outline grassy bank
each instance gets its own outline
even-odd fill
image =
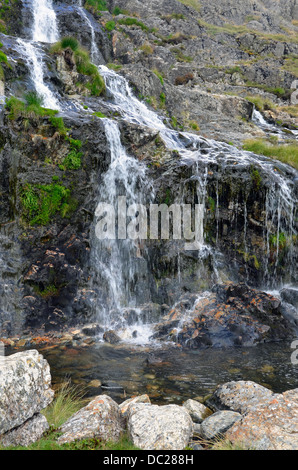
[[[272,143],[267,140],[263,139],[249,139],[244,142],[243,149],[251,152],[278,160],[282,162],[290,165],[297,169],[298,169],[298,146],[296,143],[286,144],[276,144]]]

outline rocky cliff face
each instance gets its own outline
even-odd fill
[[[184,295],[204,292],[219,282],[245,282],[256,288],[280,287],[283,283],[296,281],[295,263],[297,259],[295,208],[297,193],[297,172],[288,165],[245,154],[224,142],[241,145],[244,138],[266,134],[251,121],[253,106],[247,95],[271,100],[275,105],[271,120],[278,120],[281,110],[289,128],[297,125],[289,107],[290,87],[296,77],[295,60],[298,48],[295,36],[297,10],[293,1],[284,2],[282,11],[264,2],[204,2],[167,0],[161,2],[109,1],[101,11],[87,2],[70,1],[66,2],[54,1],[60,36],[76,36],[84,47],[93,52],[97,64],[107,64],[128,80],[138,98],[143,101],[176,136],[183,151],[191,153],[192,158],[182,158],[179,151],[166,145],[160,129],[127,119],[113,101],[109,88],[98,97],[90,86],[91,69],[83,74],[71,48],[53,51],[47,43],[38,46],[44,61],[44,82],[56,95],[61,106],[60,114],[23,109],[18,101],[12,101],[1,110],[0,145],[0,329],[5,336],[30,329],[48,330],[93,320],[107,294],[105,280],[101,279],[93,254],[94,216],[106,173],[112,160],[112,149],[102,120],[104,116],[118,123],[122,143],[128,153],[145,167],[148,187],[140,189],[147,194],[153,187],[154,203],[161,204],[201,203],[204,207],[204,251],[184,251],[184,242],[173,240],[153,240],[139,245],[135,257],[138,268],[135,278],[126,282],[136,308],[141,305],[144,317],[156,320]],[[14,22],[18,2],[9,1],[9,7],[2,19],[6,34],[0,36],[9,61],[2,63],[6,96],[24,100],[24,91],[35,90],[30,67],[18,45],[17,36],[29,39],[32,20],[31,2],[24,2],[19,23]],[[132,322],[136,315],[129,305],[123,318]]]

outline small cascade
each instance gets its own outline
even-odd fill
[[[91,258],[95,272],[94,285],[105,285],[105,299],[97,299],[96,306],[97,316],[106,327],[111,327],[116,322],[118,326],[127,322],[124,317],[127,312],[127,308],[136,306],[136,283],[140,281],[137,275],[146,268],[146,263],[142,255],[143,248],[140,241],[132,236],[125,238],[130,229],[130,225],[126,226],[125,214],[128,208],[127,215],[133,218],[139,210],[139,205],[147,203],[144,189],[150,188],[150,183],[146,175],[146,167],[127,154],[121,142],[120,130],[116,121],[103,119],[107,139],[110,148],[111,162],[108,171],[104,174],[99,186],[99,204],[95,212],[96,218],[95,223],[92,254]],[[109,208],[107,204],[113,209],[117,209],[116,213],[108,213],[110,217],[107,224],[112,220],[113,225],[107,228],[109,235],[107,239],[98,236],[98,230],[103,230],[105,223],[105,215]],[[138,313],[137,309],[133,311],[136,317],[133,323],[135,329],[138,324]]]
[[[44,78],[44,58],[43,51],[35,45],[30,42],[24,40],[20,38],[18,38],[17,42],[19,46],[19,51],[25,59],[27,63],[28,68],[30,71],[32,81],[35,89],[38,94],[43,97],[43,106],[50,109],[60,110],[60,105],[58,99],[52,91],[45,82]]]
[[[58,41],[59,37],[57,21],[55,12],[53,8],[53,4],[52,0],[33,0],[32,3],[33,16],[32,39],[35,42],[53,43]]]
[[[298,137],[298,131],[293,129],[291,130],[287,129],[287,133],[283,128],[277,126],[277,125],[270,123],[265,119],[261,112],[254,108],[254,110],[252,116],[252,122],[256,125],[262,130],[269,136],[274,136],[278,137],[281,141],[284,140],[294,139]]]
[[[56,16],[53,6],[52,0],[33,0],[32,2],[33,24],[31,34],[31,40],[29,41],[19,38],[17,39],[19,53],[25,58],[36,92],[43,97],[43,106],[52,109],[60,110],[60,106],[58,98],[45,82],[44,55],[42,48],[37,44],[38,42],[51,43],[56,42],[59,38],[58,28]]]
[[[218,168],[239,165],[248,169],[253,168],[258,168],[262,174],[267,175],[268,186],[266,207],[263,208],[266,213],[266,232],[264,236],[264,250],[267,254],[265,270],[267,278],[264,285],[276,284],[280,287],[283,281],[283,276],[277,274],[280,260],[280,243],[275,242],[275,238],[280,239],[286,238],[288,245],[288,261],[292,266],[289,271],[294,270],[293,266],[295,261],[290,259],[294,249],[294,243],[297,232],[295,225],[295,199],[292,180],[295,176],[295,171],[279,162],[279,166],[285,171],[278,171],[274,162],[269,158],[258,156],[250,152],[242,151],[230,145],[208,139],[186,132],[178,132],[167,127],[158,115],[147,107],[145,103],[139,101],[133,94],[126,79],[104,66],[99,66],[100,72],[104,78],[112,106],[121,113],[124,119],[132,123],[145,126],[158,131],[168,149],[179,151],[181,158],[181,164],[192,164],[193,170],[193,179],[197,181],[197,201],[202,207],[202,223],[198,229],[201,234],[201,248],[207,249],[204,240],[204,221],[208,179],[208,168],[214,167]],[[236,212],[241,211],[244,222],[242,235],[245,264],[248,257],[247,234],[248,224],[247,201],[240,204]],[[216,246],[218,246],[219,235],[218,231],[219,205],[218,183],[217,181],[216,200],[216,215],[217,221]],[[245,265],[245,278],[249,282],[249,272]],[[274,259],[274,268],[272,272],[272,255]]]
[[[82,0],[78,0],[78,9],[88,26],[90,30],[91,35],[91,39],[90,56],[91,60],[95,65],[99,64],[102,58],[101,54],[96,43],[96,41],[95,32],[91,22],[87,15],[85,10],[82,5]]]

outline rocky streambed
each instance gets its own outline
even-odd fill
[[[275,393],[268,388],[251,381],[236,380],[227,382],[216,387],[212,394],[204,398],[198,396],[193,399],[186,399],[179,403],[157,405],[150,394],[136,394],[116,402],[107,392],[93,396],[89,403],[68,419],[58,430],[58,443],[63,444],[84,439],[99,439],[103,441],[117,441],[125,431],[136,447],[145,450],[203,450],[211,448],[220,439],[247,450],[251,449],[266,450],[297,450],[297,427],[298,405],[297,389],[291,389],[283,393]],[[1,358],[0,367],[0,442],[2,446],[27,446],[42,437],[49,427],[46,419],[40,412],[53,401],[54,392],[51,388],[51,376],[48,362],[35,349]]]

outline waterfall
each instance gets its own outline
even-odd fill
[[[134,286],[137,281],[137,274],[139,270],[139,264],[144,261],[140,254],[140,242],[126,237],[126,233],[119,237],[121,223],[118,217],[115,227],[115,239],[99,239],[95,235],[93,239],[93,247],[91,257],[95,272],[94,285],[105,285],[105,299],[97,299],[96,306],[97,316],[106,327],[111,326],[116,318],[121,323],[125,322],[122,318],[126,308],[135,306]],[[110,150],[111,162],[108,170],[103,176],[99,188],[99,204],[95,213],[96,217],[95,224],[99,222],[102,215],[104,205],[109,204],[114,208],[118,207],[117,215],[126,213],[126,208],[133,205],[144,204],[146,199],[144,189],[150,187],[150,182],[146,175],[146,167],[135,159],[128,155],[121,142],[120,130],[117,122],[107,119],[103,119],[106,135]]]
[[[28,67],[30,71],[31,78],[34,85],[36,91],[43,99],[43,106],[47,108],[58,110],[60,109],[60,107],[58,99],[45,82],[44,77],[44,59],[43,52],[36,46],[29,42],[22,39],[18,38],[19,51],[24,57],[27,63]]]
[[[95,32],[91,22],[82,6],[82,0],[79,0],[78,5],[78,10],[85,20],[90,30],[91,36],[91,42],[90,55],[92,63],[97,64],[99,63],[101,55],[97,45],[96,43]]]
[[[55,11],[53,8],[52,0],[32,0],[33,23],[30,42],[19,37],[17,41],[19,51],[25,59],[36,91],[43,99],[43,106],[52,109],[60,110],[59,100],[45,82],[44,59],[44,54],[41,48],[35,43],[38,42],[53,43],[59,39],[58,29]]]
[[[293,254],[294,241],[297,236],[297,231],[295,227],[295,214],[296,200],[294,196],[293,186],[289,177],[276,170],[276,166],[273,160],[246,151],[242,151],[231,145],[208,139],[186,132],[178,132],[167,127],[157,113],[149,109],[146,104],[138,100],[133,94],[126,79],[104,66],[99,66],[99,70],[105,80],[107,91],[113,107],[129,122],[148,127],[158,131],[168,149],[179,151],[182,163],[191,161],[196,162],[193,178],[197,181],[197,198],[201,202],[203,209],[202,213],[204,218],[207,178],[198,172],[198,162],[203,162],[202,166],[207,168],[209,164],[217,165],[221,163],[225,166],[239,164],[247,168],[258,168],[270,178],[270,188],[268,189],[267,200],[264,210],[266,219],[266,232],[264,236],[264,250],[268,254],[265,269],[267,277],[267,285],[282,285],[282,279],[277,279],[277,270],[279,259],[280,249],[279,237],[287,237],[289,270],[291,272],[294,261],[290,258]],[[242,211],[244,215],[244,227],[243,240],[245,253],[247,253],[247,204],[244,200]],[[269,275],[268,269],[269,261],[274,249],[275,264],[274,272]],[[216,237],[218,242],[218,213],[219,199],[217,186],[216,202],[217,232]],[[286,175],[290,170],[288,166],[284,165]],[[247,265],[245,266],[247,281],[248,277]],[[263,115],[256,114],[257,118],[261,119]],[[202,145],[205,150],[203,156],[201,150]],[[294,169],[291,174],[294,178]]]
[[[55,12],[53,8],[52,0],[33,0],[32,5],[33,17],[32,40],[35,42],[53,43],[58,41],[59,37],[57,21]]]

